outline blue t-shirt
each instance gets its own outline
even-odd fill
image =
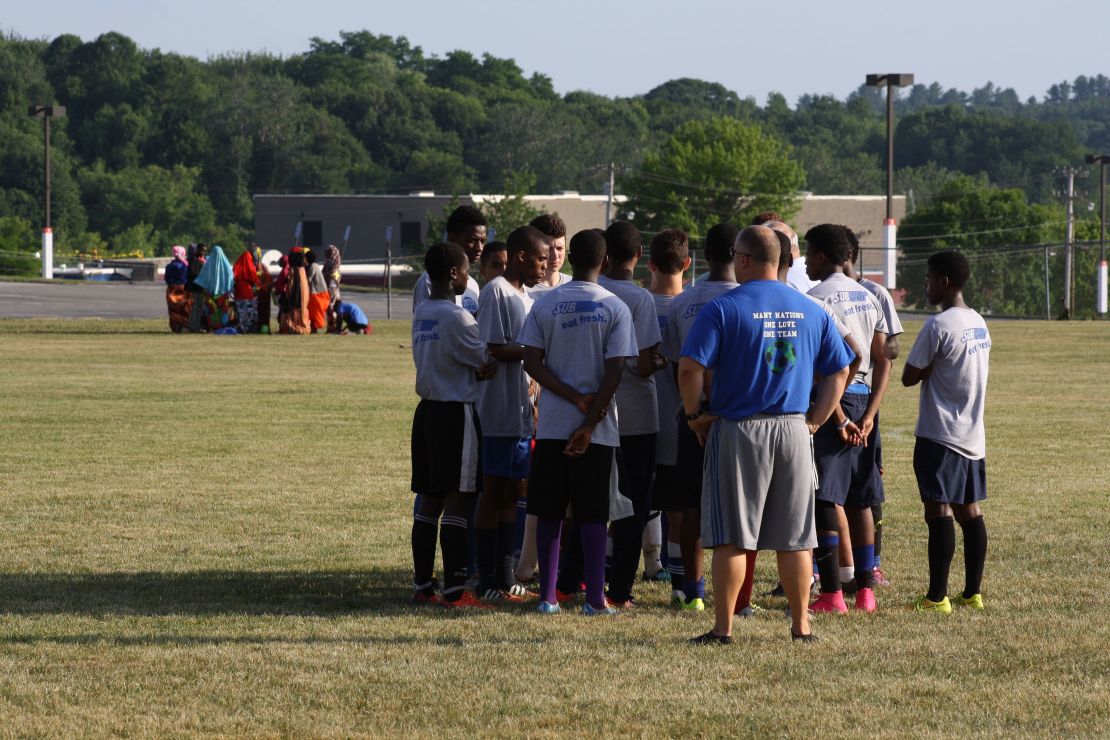
[[[369,321],[366,315],[358,305],[351,303],[341,302],[339,309],[339,314],[340,318],[346,321],[348,325],[354,325],[367,326]]]
[[[854,357],[827,313],[813,301],[782,282],[759,280],[746,283],[715,299],[701,309],[682,347],[681,354],[714,371],[709,412],[727,419],[738,420],[761,414],[801,414],[808,410],[815,372],[826,377],[848,366]]]

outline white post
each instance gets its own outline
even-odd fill
[[[1097,288],[1098,292],[1097,301],[1097,313],[1104,316],[1107,312],[1108,268],[1107,260],[1102,260],[1098,267],[1098,271]]]
[[[53,279],[53,238],[52,229],[48,227],[43,229],[42,236],[42,279]]]
[[[896,267],[897,263],[896,244],[897,225],[894,218],[885,219],[883,232],[884,236],[884,251],[882,264],[887,290],[893,290],[896,286]]]

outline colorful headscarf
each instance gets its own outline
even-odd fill
[[[341,262],[341,255],[339,250],[335,245],[330,245],[326,248],[324,257],[323,272],[326,280],[338,282]]]
[[[220,246],[216,245],[212,248],[210,257],[206,262],[194,282],[212,296],[221,296],[230,292],[233,288],[234,278],[232,267]]]
[[[188,255],[185,247],[178,245],[174,245],[171,250],[175,259],[186,264],[188,263]]]

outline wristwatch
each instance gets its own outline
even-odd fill
[[[706,413],[706,409],[703,405],[695,412],[691,414],[685,414],[685,419],[688,421],[692,421],[698,419]]]

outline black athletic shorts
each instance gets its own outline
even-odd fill
[[[564,519],[569,504],[572,508],[572,516],[579,523],[604,523],[609,519],[610,496],[617,482],[616,448],[592,443],[581,457],[572,457],[562,454],[567,440],[537,439],[528,482],[527,513],[544,518]]]
[[[690,429],[684,415],[680,416],[677,435],[677,447],[678,503],[682,509],[701,509],[704,451],[694,432]]]
[[[684,508],[681,495],[679,469],[678,465],[657,465],[653,489],[652,506],[653,510],[668,512],[682,512]]]
[[[875,449],[871,445],[860,447],[844,444],[836,427],[835,417],[831,417],[813,436],[815,458],[818,474],[817,500],[852,507],[868,507],[884,502],[884,492]],[[854,422],[859,420],[865,412],[869,399],[868,394],[846,393],[840,402],[848,417]]]
[[[941,444],[928,439],[917,437],[914,450],[913,465],[922,501],[966,505],[986,499],[986,478],[985,459],[972,460]]]
[[[411,490],[418,494],[442,497],[458,492],[468,493],[480,491],[482,479],[480,447],[481,431],[474,405],[469,403],[421,400],[414,413],[411,444],[412,473]]]
[[[619,469],[619,489],[622,495],[631,501],[637,515],[646,520],[649,510],[653,508],[652,503],[655,469],[655,454],[656,434],[645,434],[643,435],[624,435],[620,437],[620,449],[621,461]]]

